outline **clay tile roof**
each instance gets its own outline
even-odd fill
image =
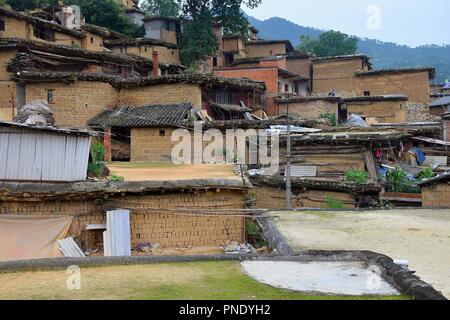
[[[189,117],[191,109],[193,108],[192,104],[187,103],[185,104],[157,105],[149,105],[137,107],[135,106],[125,106],[117,107],[111,110],[107,110],[99,114],[89,121],[89,125],[95,127],[107,127],[130,128],[172,127],[182,126]]]
[[[40,18],[34,17],[18,12],[0,7],[0,15],[11,17],[20,20],[26,21],[35,25],[40,25],[62,33],[71,35],[81,39],[84,37],[83,33],[79,31],[66,28],[56,23],[51,22]]]

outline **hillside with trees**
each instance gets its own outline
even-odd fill
[[[384,42],[372,39],[358,38],[358,53],[363,53],[372,57],[375,68],[397,68],[427,66],[432,66],[436,68],[437,74],[436,83],[443,83],[446,79],[450,80],[450,45],[443,46],[433,45],[422,46],[414,48],[407,46],[394,43]],[[301,26],[282,18],[275,17],[264,21],[248,16],[248,19],[251,24],[260,30],[260,37],[268,39],[285,39],[289,40],[296,46],[301,44],[300,36],[306,36],[317,40],[324,30]]]

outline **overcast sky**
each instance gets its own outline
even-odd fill
[[[326,0],[263,0],[263,4],[255,10],[243,9],[250,15],[263,20],[275,16],[282,17],[301,25],[314,27],[322,29],[330,29],[337,30],[362,37],[366,37],[413,46],[425,44],[450,44],[450,29],[449,25],[450,1],[445,0]]]

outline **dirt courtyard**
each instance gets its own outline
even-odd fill
[[[421,278],[443,293],[446,297],[450,299],[450,210],[399,210],[356,212],[349,211],[341,212],[313,211],[287,212],[273,212],[279,229],[293,247],[300,252],[311,249],[322,250],[368,250],[387,255],[394,259],[404,259],[409,261],[410,269],[416,271]]]
[[[218,164],[186,165],[182,165],[151,163],[113,163],[108,166],[112,173],[124,178],[127,181],[159,181],[180,180],[203,179],[219,179],[223,178],[230,179],[242,179],[234,173],[234,167],[230,165]]]

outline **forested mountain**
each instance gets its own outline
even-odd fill
[[[450,80],[450,45],[442,46],[434,45],[422,46],[414,48],[393,43],[364,38],[359,40],[358,51],[371,56],[375,68],[396,68],[426,66],[432,66],[436,68],[437,74],[436,83],[443,83],[446,79]],[[296,46],[299,44],[301,35],[305,35],[313,38],[317,38],[323,30],[301,26],[282,18],[275,17],[264,21],[248,16],[249,22],[258,29],[260,30],[260,37],[267,39],[285,39],[289,40]]]

